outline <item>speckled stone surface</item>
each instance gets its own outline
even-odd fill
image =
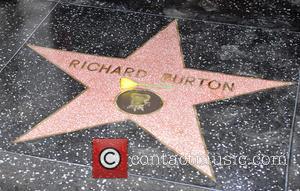
[[[50,169],[56,169],[60,175],[47,177],[46,182],[62,176],[56,188],[52,188],[48,182],[49,189],[63,189],[66,182],[76,179],[66,190],[81,190],[78,186],[86,183],[91,187],[97,188],[102,180],[95,182],[89,178],[90,171],[87,166],[91,164],[91,141],[93,137],[125,137],[129,139],[129,155],[174,154],[131,121],[106,125],[95,128],[19,144],[12,144],[13,140],[27,131],[44,118],[59,108],[84,90],[84,87],[26,46],[25,45],[0,74],[0,113],[0,147],[4,150],[0,160],[1,186],[8,191],[14,183],[22,191],[22,187],[39,188],[26,175],[22,176],[24,171],[35,174],[35,170],[30,167],[38,164],[41,170],[38,182],[43,181],[42,173],[49,175]],[[276,80],[298,82],[300,33],[279,31],[243,26],[238,26],[180,19],[178,21],[185,63],[187,67],[217,72]],[[290,137],[297,87],[293,86],[275,89],[218,102],[196,106],[209,153],[213,156],[245,155],[251,159],[255,156],[264,154],[269,156],[286,155],[290,148]],[[27,43],[46,47],[92,54],[124,58],[149,39],[173,19],[160,16],[140,14],[63,4],[59,4],[34,33]],[[119,187],[128,190],[154,190],[166,186],[165,190],[192,190],[178,185],[170,185],[163,181],[153,182],[147,179],[137,187],[135,177],[140,176],[223,190],[284,190],[286,183],[292,188],[297,188],[298,173],[291,173],[290,182],[286,182],[286,165],[220,165],[217,161],[213,166],[217,178],[216,182],[206,178],[189,165],[172,167],[163,165],[150,166],[140,165],[130,166],[129,173],[135,175],[127,181],[106,180],[105,184],[112,186],[101,190],[113,190]],[[19,164],[15,171],[12,162],[20,158],[25,167]],[[49,159],[63,162],[63,166],[59,163],[46,161]],[[85,166],[73,166],[65,163],[77,163]],[[13,176],[1,174],[10,170]],[[44,157],[43,162],[31,157]],[[32,156],[27,159],[19,153]],[[300,152],[294,146],[294,153]],[[44,162],[48,164],[43,170]]]
[[[208,189],[199,187],[153,179],[145,177],[130,175],[128,179],[95,179],[91,178],[91,169],[89,166],[85,166],[68,163],[64,163],[38,158],[11,153],[3,151],[0,151],[0,191],[7,191],[14,190],[21,191],[36,190],[55,191],[70,190],[109,191],[137,191],[135,190],[144,191],[159,191],[163,190],[174,191],[204,191]]]
[[[152,14],[158,14],[173,17],[185,18],[218,22],[223,22],[232,24],[236,24],[252,26],[258,26],[267,28],[280,29],[284,28],[295,31],[300,31],[300,0],[224,0],[149,0],[145,1],[125,0],[62,0],[62,2],[66,2],[88,6],[92,6],[122,10],[129,11],[133,11]]]
[[[4,0],[0,2],[0,18],[1,16],[0,25],[0,70],[9,60],[21,46],[26,40],[34,31],[35,29],[42,21],[56,3],[40,0]]]
[[[291,158],[289,170],[289,190],[299,190],[300,188],[300,183],[299,179],[300,175],[300,100],[298,96],[298,102],[296,110],[296,114],[295,116],[293,137],[292,142],[291,153]]]

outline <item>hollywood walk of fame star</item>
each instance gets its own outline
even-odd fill
[[[208,152],[206,148],[205,141],[201,133],[199,121],[196,114],[195,105],[229,98],[272,88],[290,85],[290,82],[284,82],[230,75],[206,71],[185,68],[181,49],[179,32],[177,28],[177,22],[173,21],[167,27],[163,29],[126,58],[118,58],[90,55],[75,52],[65,51],[31,45],[28,46],[32,49],[65,72],[86,86],[86,90],[67,104],[40,122],[33,128],[25,134],[16,139],[15,143],[52,136],[94,127],[104,124],[129,120],[133,121],[150,133],[161,142],[180,156],[190,161],[194,161],[200,158],[208,157]],[[115,101],[120,92],[119,85],[119,81],[122,76],[126,75],[135,80],[143,81],[145,83],[152,84],[159,83],[161,79],[166,73],[170,73],[182,76],[201,76],[201,78],[210,79],[219,83],[209,86],[202,86],[200,90],[198,85],[191,85],[193,80],[189,79],[189,82],[184,84],[175,84],[175,87],[169,90],[159,89],[150,90],[160,96],[163,101],[163,105],[158,111],[143,115],[135,115],[121,111],[116,105]],[[191,164],[202,173],[214,180],[214,173],[210,162],[198,164],[196,163]],[[230,88],[219,88],[221,84],[227,84],[231,84]]]

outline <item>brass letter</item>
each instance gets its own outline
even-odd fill
[[[143,78],[143,77],[147,76],[147,72],[143,70],[138,70],[135,76],[135,77],[139,78]]]
[[[97,63],[92,63],[88,65],[87,69],[90,71],[96,71],[98,69],[96,68],[92,69],[91,66],[93,65],[97,65],[98,68],[99,66],[99,64]]]
[[[78,60],[72,60],[70,64],[69,63],[69,67],[74,66],[74,68],[76,68],[76,64],[77,65],[81,62]]]
[[[115,68],[111,73],[111,74],[116,73],[120,75],[121,75],[121,67],[119,66]]]
[[[168,73],[164,73],[161,79],[162,82],[172,82],[172,74]]]
[[[188,82],[192,87],[193,85],[193,81],[194,83],[195,79],[194,77],[187,77],[185,82],[185,86]]]
[[[198,78],[199,81],[200,79],[199,87],[203,85],[204,81],[205,81],[209,80],[207,79]]]
[[[213,80],[208,83],[208,87],[212,89],[216,89],[220,88],[221,84],[215,80]],[[213,82],[217,83],[217,86],[213,86],[212,84]]]
[[[106,70],[106,73],[108,73],[111,68],[111,65],[108,66],[110,67],[105,67],[105,64],[103,64],[99,70],[99,72],[102,72],[102,70]]]
[[[233,91],[234,89],[234,83],[231,83],[231,87],[228,83],[229,82],[225,82],[223,88],[224,91],[226,88],[230,91]]]
[[[175,74],[173,78],[173,83],[181,84],[185,78],[184,76],[182,77],[181,78],[178,82],[176,82],[177,76],[177,74]]]
[[[127,73],[130,78],[131,76],[131,72],[132,74],[135,70],[132,68],[128,67],[128,69],[127,67],[124,73],[124,75],[125,77]]]

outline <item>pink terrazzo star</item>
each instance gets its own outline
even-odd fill
[[[86,86],[86,90],[70,102],[39,123],[27,133],[18,138],[15,142],[22,142],[94,127],[104,124],[128,120],[132,120],[151,134],[170,149],[188,161],[192,161],[207,158],[208,154],[194,106],[198,104],[211,102],[251,93],[266,89],[290,85],[291,83],[287,82],[273,81],[248,77],[237,76],[185,68],[181,50],[180,39],[176,21],[171,23],[125,59],[90,55],[30,45],[29,47],[71,76]],[[146,115],[136,115],[127,113],[119,110],[115,103],[116,96],[120,93],[119,84],[120,78],[125,75],[134,80],[149,84],[160,83],[162,78],[166,73],[179,76],[184,76],[185,80],[173,84],[173,88],[169,90],[161,89],[150,89],[162,98],[164,105],[160,110]],[[209,161],[208,163],[190,163],[197,169],[210,178],[215,180],[213,170]],[[119,65],[122,70],[113,72]],[[143,70],[139,75],[137,70]],[[127,73],[123,71],[127,69]]]

